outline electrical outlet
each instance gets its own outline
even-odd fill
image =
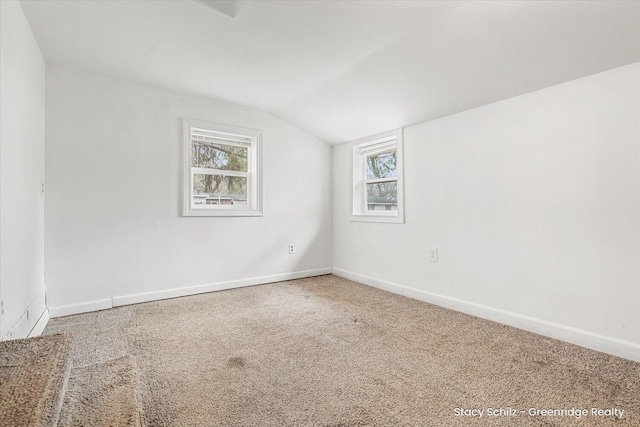
[[[295,250],[294,244],[292,243],[290,243],[289,246],[289,254],[294,254]]]
[[[436,247],[430,247],[428,248],[429,254],[429,261],[432,262],[437,263],[438,261],[438,248]]]

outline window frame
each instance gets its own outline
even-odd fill
[[[403,142],[402,128],[358,140],[353,142],[352,153],[352,201],[350,221],[395,223],[404,223]],[[396,195],[397,211],[382,210],[378,211],[368,209],[366,183],[390,182],[396,181]],[[367,174],[367,158],[373,155],[377,155],[392,151],[396,151],[396,177],[376,178],[368,179]]]
[[[221,216],[263,216],[262,205],[262,132],[258,130],[183,118],[183,183],[182,187],[183,195],[182,215],[186,217]],[[192,167],[192,132],[195,128],[227,140],[219,144],[223,145],[247,147],[247,171],[236,171],[207,168]],[[216,204],[197,206],[192,205],[193,191],[193,178],[195,174],[247,177],[247,205],[230,205]]]

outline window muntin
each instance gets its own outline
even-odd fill
[[[185,120],[185,163],[184,216],[254,216],[261,215],[260,173],[260,156],[261,132],[253,130],[238,128],[225,125],[212,124],[191,120]]]
[[[357,221],[392,222],[403,222],[402,195],[402,135],[400,130],[358,141],[353,145],[353,207],[351,219]]]

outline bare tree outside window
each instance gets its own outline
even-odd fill
[[[397,210],[397,176],[396,151],[395,150],[366,156],[366,180],[367,210]]]
[[[242,177],[226,175],[222,172],[214,174],[194,174],[193,191],[194,199],[200,204],[246,204],[247,192],[247,177]],[[211,169],[219,171],[235,171],[248,172],[248,148],[229,145],[194,142],[192,146],[192,167]]]

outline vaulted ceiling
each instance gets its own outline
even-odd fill
[[[153,1],[25,0],[21,2],[46,62],[264,109],[330,143],[338,143],[425,121],[623,65],[640,61],[640,1],[627,1],[273,1],[159,0]]]

